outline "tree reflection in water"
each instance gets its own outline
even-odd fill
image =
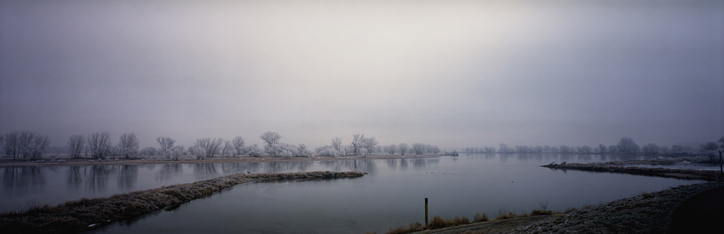
[[[67,177],[66,184],[67,184],[69,189],[75,190],[79,190],[82,182],[82,177],[81,170],[80,166],[70,166],[68,169],[67,173]]]
[[[385,160],[385,162],[389,168],[393,170],[397,168],[398,164],[398,160],[396,159],[387,159],[389,160]]]
[[[205,176],[209,175],[213,175],[217,174],[216,164],[212,163],[197,163],[196,165],[195,163],[193,168],[195,173],[199,179],[208,178]]]
[[[408,164],[408,159],[401,159],[400,164],[400,169],[404,171],[408,169],[409,163]]]
[[[118,188],[122,190],[132,190],[134,185],[137,180],[138,174],[138,170],[139,166],[137,165],[120,165],[119,171],[118,184]]]
[[[93,165],[85,168],[84,173],[87,177],[86,178],[86,185],[87,191],[92,192],[104,192],[107,188],[107,186],[110,175],[114,170],[113,166],[109,165]]]
[[[35,166],[24,166],[20,167],[8,167],[4,168],[3,179],[3,187],[7,190],[5,191],[10,191],[14,188],[23,188],[31,186],[39,186],[45,184],[45,177],[42,168]]]
[[[183,164],[163,164],[160,169],[159,174],[156,179],[163,181],[171,179],[177,175],[179,175],[183,173]]]

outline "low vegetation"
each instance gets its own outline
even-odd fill
[[[720,179],[721,176],[719,171],[707,170],[688,170],[678,169],[656,168],[626,167],[623,162],[587,163],[589,164],[575,163],[566,163],[564,162],[560,164],[553,163],[541,166],[557,170],[574,170],[600,172],[629,174],[640,175],[664,177],[671,178],[686,179],[703,180],[714,181]]]
[[[434,216],[426,226],[418,222],[411,223],[407,226],[399,226],[389,229],[385,234],[401,234],[417,232],[427,230],[432,230],[471,224],[490,221],[486,213],[479,213],[474,216],[472,223],[467,217],[462,216],[458,216],[451,218],[444,219],[439,216]],[[526,213],[516,214],[511,212],[507,213],[502,212],[493,220],[503,220],[524,217],[547,215],[551,215],[555,212],[548,210],[534,210],[530,213]],[[376,232],[368,232],[365,234],[376,234]]]
[[[47,205],[34,208],[22,213],[11,212],[0,215],[0,233],[73,233],[106,224],[111,222],[130,218],[168,207],[173,207],[192,200],[207,196],[224,189],[235,185],[254,180],[303,179],[319,179],[350,178],[363,176],[364,172],[343,172],[318,171],[314,172],[280,173],[236,174],[192,183],[182,184],[141,191],[115,195],[106,198],[82,199],[75,201],[70,201],[60,205],[51,207]]]

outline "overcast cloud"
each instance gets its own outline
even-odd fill
[[[155,137],[168,136],[189,147],[196,138],[242,136],[250,143],[260,144],[259,134],[269,130],[281,133],[282,142],[316,147],[328,144],[332,137],[342,137],[347,145],[354,132],[376,137],[383,146],[394,143],[431,143],[447,149],[471,146],[524,145],[582,145],[615,144],[621,136],[630,136],[640,144],[653,143],[668,145],[676,143],[714,141],[724,136],[724,2],[720,1],[310,1],[9,1],[0,2],[2,30],[0,36],[0,133],[16,130],[30,130],[51,136],[51,145],[64,145],[70,135],[109,131],[115,142],[122,133],[136,132],[143,147],[156,146]]]

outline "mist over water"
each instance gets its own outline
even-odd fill
[[[2,210],[18,209],[17,205],[29,202],[55,204],[84,197],[105,197],[115,194],[207,179],[234,173],[266,173],[327,170],[336,171],[361,171],[369,173],[361,178],[332,180],[264,182],[239,185],[206,198],[187,203],[172,211],[160,211],[131,222],[117,222],[96,232],[106,233],[143,232],[178,232],[182,233],[240,231],[247,233],[258,233],[304,231],[314,233],[358,233],[375,230],[381,232],[390,227],[416,221],[424,222],[423,202],[425,197],[429,198],[431,214],[445,217],[464,216],[471,217],[476,213],[484,212],[493,217],[502,211],[518,213],[540,208],[540,202],[546,202],[549,209],[559,210],[591,204],[597,204],[683,184],[690,184],[696,181],[616,174],[552,170],[538,166],[552,162],[590,162],[647,159],[643,156],[586,155],[464,154],[457,157],[289,162],[132,165],[128,166],[18,167],[2,167]]]

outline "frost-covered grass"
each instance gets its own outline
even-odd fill
[[[708,170],[689,170],[679,169],[657,168],[625,167],[623,163],[619,162],[591,163],[586,164],[580,163],[567,163],[569,164],[564,163],[558,164],[553,163],[541,166],[557,170],[575,170],[599,172],[616,173],[653,176],[662,177],[682,179],[704,180],[713,181],[717,180],[719,173],[718,171]]]
[[[111,222],[130,218],[207,196],[226,188],[253,180],[300,179],[324,179],[362,177],[364,172],[342,172],[316,171],[314,172],[280,173],[236,174],[192,183],[182,184],[135,192],[114,195],[110,197],[70,201],[60,205],[51,207],[47,205],[40,207],[32,208],[25,212],[11,212],[0,215],[0,233],[72,233],[106,224]]]
[[[466,216],[457,216],[453,218],[442,218],[439,216],[434,216],[430,222],[426,226],[418,222],[411,223],[407,226],[404,225],[390,228],[385,234],[401,234],[417,232],[427,230],[432,230],[470,224],[490,221],[486,213],[479,213],[474,216],[472,223]],[[524,217],[543,215],[552,215],[554,212],[547,210],[534,210],[530,213],[513,214],[515,213],[505,213],[501,212],[494,220],[503,220]],[[366,232],[369,233],[376,233],[374,232]]]

